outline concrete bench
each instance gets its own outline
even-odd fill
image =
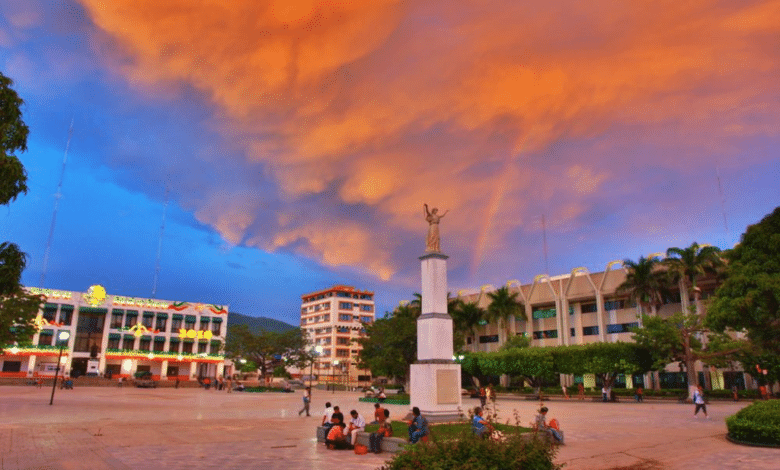
[[[397,437],[386,437],[382,439],[381,445],[381,449],[383,452],[394,453],[400,452],[404,446],[409,445],[409,442],[405,439]],[[369,446],[369,437],[370,433],[364,432],[359,432],[357,436],[357,443],[364,445],[367,447]],[[318,426],[316,432],[318,442],[325,443],[326,437],[326,428],[322,426]]]

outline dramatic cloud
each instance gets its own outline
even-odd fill
[[[103,61],[124,76],[138,91],[158,96],[200,94],[213,106],[212,128],[244,156],[227,162],[210,156],[222,183],[233,177],[237,183],[202,187],[202,174],[187,177],[200,184],[194,194],[183,181],[176,196],[231,243],[296,252],[332,266],[358,266],[384,280],[409,270],[409,249],[423,250],[422,201],[452,210],[443,221],[444,249],[470,257],[460,261],[474,277],[487,258],[498,271],[509,271],[510,260],[496,255],[540,230],[539,215],[547,214],[547,230],[568,233],[610,217],[623,207],[643,204],[649,192],[658,193],[654,174],[695,175],[704,168],[721,167],[767,161],[767,155],[742,151],[756,139],[778,139],[780,2],[627,2],[385,1],[222,1],[81,0],[89,16],[102,33]],[[691,195],[679,187],[660,196],[671,199],[660,215],[680,210]],[[192,165],[196,155],[172,155],[165,171]],[[617,223],[629,237],[643,216]],[[655,217],[650,234],[664,231]],[[16,22],[36,21],[20,14]]]

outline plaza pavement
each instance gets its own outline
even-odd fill
[[[357,455],[349,451],[329,451],[315,441],[314,427],[321,419],[320,413],[327,399],[347,412],[354,407],[369,419],[373,405],[358,402],[359,393],[314,391],[311,418],[297,416],[301,394],[276,394],[227,393],[197,389],[77,388],[73,390],[57,390],[53,407],[48,405],[51,390],[24,386],[0,386],[0,470],[139,469],[331,469],[335,468],[376,469],[389,455]],[[667,469],[780,469],[780,450],[736,446],[726,441],[724,418],[748,403],[715,402],[710,405],[710,420],[692,418],[692,406],[673,403],[596,403],[573,400],[548,402],[549,417],[558,418],[566,433],[566,445],[561,447],[557,460],[571,470],[604,469],[631,465],[644,470]],[[535,414],[538,402],[499,397],[496,407],[501,421],[515,422],[514,413],[519,414],[521,424],[527,424]],[[388,405],[393,419],[407,413],[408,406]],[[465,398],[463,406],[475,406],[479,400]]]

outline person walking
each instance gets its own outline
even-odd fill
[[[311,387],[306,387],[304,391],[302,399],[303,401],[303,406],[301,410],[300,409],[298,413],[299,417],[305,410],[307,418],[310,416]]]
[[[706,419],[709,419],[707,412],[705,401],[703,394],[703,389],[700,384],[695,392],[694,391],[693,401],[695,405],[694,417],[696,417],[700,409],[702,410]]]
[[[643,388],[640,386],[636,388],[635,392],[635,396],[636,402],[640,403],[643,402]]]
[[[579,400],[584,400],[584,387],[583,383],[579,383],[578,386],[578,396]]]
[[[481,409],[486,407],[487,395],[486,391],[484,387],[480,387],[479,392],[479,397],[481,405]]]

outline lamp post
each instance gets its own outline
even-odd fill
[[[70,331],[60,331],[57,336],[57,340],[60,342],[59,357],[58,355],[57,366],[55,370],[55,375],[50,402],[50,405],[53,405],[53,400],[56,388],[58,375],[60,369],[60,365],[62,357],[63,349],[67,342],[70,336]]]
[[[312,355],[310,365],[310,385],[308,386],[312,387],[313,383],[313,365],[316,358],[317,357],[322,353],[323,349],[321,345],[316,345],[312,350]]]
[[[333,371],[331,383],[333,394],[335,394],[335,377],[336,369],[339,365],[340,361],[339,360],[335,360],[332,365],[332,371]]]

